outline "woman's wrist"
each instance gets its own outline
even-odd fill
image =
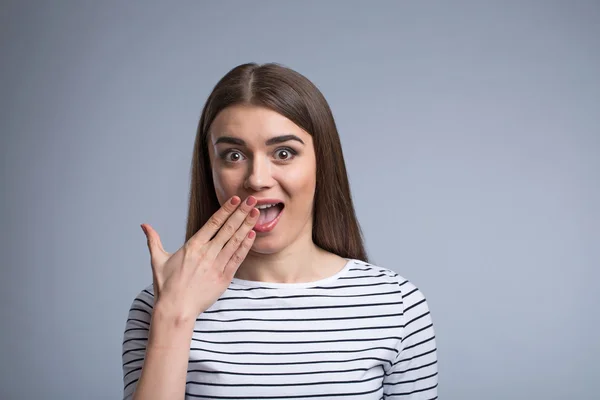
[[[162,322],[171,324],[177,326],[186,326],[194,323],[198,315],[194,315],[189,310],[185,310],[182,306],[173,302],[166,298],[160,297],[154,305],[154,312],[156,315]]]
[[[174,312],[172,309],[163,303],[157,302],[154,307],[151,323],[148,346],[163,348],[172,348],[180,345],[189,348],[190,341],[192,336],[196,318],[186,314]]]

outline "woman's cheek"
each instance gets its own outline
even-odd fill
[[[242,171],[230,170],[223,170],[217,172],[213,177],[215,189],[217,196],[220,200],[227,201],[231,197],[239,194],[243,187],[244,179]]]
[[[284,178],[288,185],[292,185],[299,188],[306,188],[315,185],[315,171],[313,171],[309,168],[296,168],[288,171],[287,170]]]
[[[215,189],[216,194],[218,199],[221,204],[229,198],[228,193],[229,193],[228,180],[223,172],[217,171],[213,176],[213,181]]]

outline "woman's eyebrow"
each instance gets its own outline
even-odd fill
[[[304,145],[304,143],[298,136],[291,134],[285,134],[287,135],[282,135],[270,138],[265,143],[267,146],[275,144],[279,144],[287,141],[294,140],[299,142]],[[225,143],[234,145],[245,146],[246,144],[244,140],[238,138],[227,136],[222,136],[215,141],[215,145],[221,143]]]

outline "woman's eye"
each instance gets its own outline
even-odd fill
[[[285,161],[292,159],[297,153],[292,149],[290,148],[284,148],[276,151],[276,154],[279,155],[278,159]]]
[[[243,157],[240,152],[236,151],[229,151],[222,155],[223,159],[224,159],[229,162],[235,162],[240,161]]]
[[[280,161],[288,161],[292,159],[297,155],[296,151],[290,148],[282,148],[275,151],[275,158]],[[231,150],[225,152],[221,154],[221,158],[227,162],[232,163],[236,163],[244,160],[244,157],[242,153],[236,150]]]

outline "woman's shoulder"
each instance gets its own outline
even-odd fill
[[[405,326],[410,332],[417,331],[431,323],[429,303],[421,289],[411,281],[399,273],[389,268],[380,265],[357,260],[353,260],[353,265],[350,269],[349,273],[354,274],[361,274],[368,275],[372,285],[389,285],[377,290],[378,292],[392,296],[396,301],[402,305],[402,314],[406,321]],[[418,323],[412,323],[418,321]]]
[[[375,284],[388,284],[398,288],[399,291],[404,299],[412,298],[419,301],[424,299],[425,297],[422,291],[413,282],[397,271],[381,264],[354,259],[353,258],[352,264],[348,271],[349,276],[360,277],[371,280]]]
[[[154,291],[153,286],[154,285],[150,284],[139,291],[133,299],[131,306],[131,309],[137,309],[141,311],[151,312],[153,308],[154,304]]]

